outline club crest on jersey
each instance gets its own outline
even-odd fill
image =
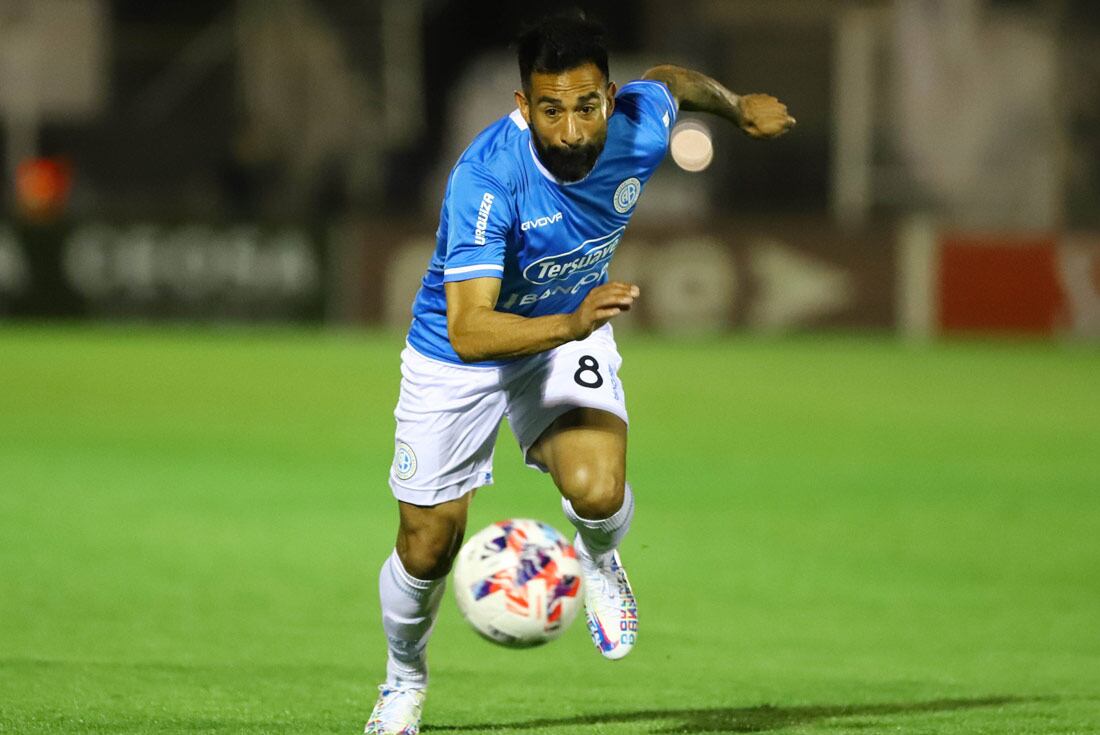
[[[621,182],[616,190],[613,199],[614,206],[617,212],[624,214],[628,212],[636,203],[641,193],[642,185],[639,179],[635,177],[631,177]]]
[[[394,462],[394,468],[396,476],[402,480],[408,480],[415,474],[417,467],[417,460],[415,454],[410,446],[406,442],[398,441]]]
[[[626,227],[621,227],[607,235],[586,241],[572,250],[565,253],[544,257],[529,264],[523,271],[524,278],[531,283],[542,285],[558,280],[566,280],[575,275],[592,270],[610,261]]]

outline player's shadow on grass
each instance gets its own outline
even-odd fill
[[[783,707],[764,705],[752,707],[651,710],[598,714],[561,718],[534,719],[521,722],[448,726],[444,725],[424,726],[424,732],[505,732],[512,730],[600,724],[620,724],[651,721],[672,721],[665,725],[654,725],[650,733],[747,733],[772,731],[832,718],[868,717],[942,712],[1016,704],[1037,700],[1002,696],[970,699],[944,699],[921,702],[854,705],[814,705]]]

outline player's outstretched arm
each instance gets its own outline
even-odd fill
[[[678,103],[680,109],[712,113],[731,121],[753,138],[768,139],[781,136],[796,124],[795,118],[790,115],[786,106],[773,96],[765,94],[737,95],[709,76],[693,70],[673,65],[659,65],[646,71],[642,78],[664,82]]]
[[[640,290],[635,285],[617,282],[608,283],[592,289],[575,312],[530,318],[494,310],[502,282],[496,278],[476,278],[470,280],[446,283],[448,331],[452,347],[463,361],[472,362],[512,358],[544,352],[567,342],[582,339],[617,315],[630,309]]]

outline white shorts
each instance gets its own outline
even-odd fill
[[[578,406],[605,410],[628,422],[623,390],[618,375],[621,362],[610,325],[604,325],[583,341],[574,341],[501,367],[480,367],[451,364],[427,357],[408,346],[402,351],[400,397],[394,413],[396,419],[395,458],[390,473],[390,486],[398,500],[429,507],[458,498],[476,488],[491,484],[493,452],[501,419],[506,416],[529,466],[546,471],[528,457],[529,449],[558,416]]]

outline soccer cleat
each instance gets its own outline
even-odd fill
[[[588,628],[594,643],[603,656],[612,660],[623,659],[632,649],[637,640],[638,622],[636,601],[629,581],[617,551],[604,554],[598,559],[593,559],[583,544],[578,533],[574,543],[584,577],[585,609]]]
[[[393,688],[384,684],[379,686],[380,694],[364,730],[365,735],[418,735],[420,731],[421,714],[426,693],[424,689],[412,688]]]

